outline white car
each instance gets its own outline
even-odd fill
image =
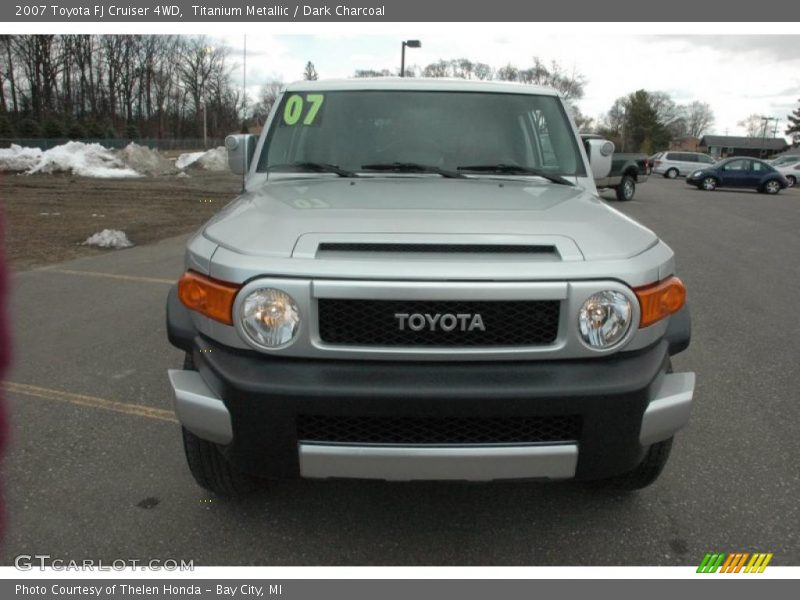
[[[793,164],[800,161],[800,154],[794,155],[786,155],[766,161],[774,167],[778,167],[789,164]]]
[[[655,154],[652,173],[673,179],[679,176],[685,176],[715,163],[715,159],[709,155],[695,152],[669,151]]]
[[[800,157],[794,157],[794,162],[783,162],[779,164],[773,164],[773,167],[778,171],[785,176],[789,183],[790,187],[795,186],[800,176]]]

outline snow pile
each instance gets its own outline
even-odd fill
[[[13,144],[8,148],[0,149],[0,171],[12,171],[16,172],[23,171],[27,171],[35,167],[39,162],[43,153],[41,149],[37,148],[23,147]]]
[[[22,172],[28,174],[65,172],[80,176],[99,178],[130,177],[170,175],[187,168],[211,171],[224,171],[228,170],[227,151],[223,146],[206,151],[181,154],[173,163],[156,150],[131,142],[123,150],[115,151],[96,143],[87,144],[82,142],[71,141],[44,151],[38,148],[22,147],[15,145],[5,149],[0,149],[0,171]]]
[[[192,153],[185,153],[179,155],[175,162],[175,167],[179,169],[184,169],[196,162],[199,158],[205,154],[205,152],[194,152]]]
[[[88,238],[82,245],[95,246],[105,248],[128,248],[133,246],[123,231],[117,230],[105,229],[100,232],[94,234]]]
[[[139,173],[143,173],[149,175],[160,175],[173,173],[175,169],[171,162],[162,156],[159,152],[148,147],[131,142],[123,149],[116,154],[122,162],[130,168]]]
[[[110,150],[97,143],[89,144],[71,141],[42,152],[38,164],[26,170],[26,174],[65,172],[81,176],[100,178],[125,177],[140,177],[139,173],[128,167]]]
[[[197,152],[187,153],[179,155],[175,162],[175,166],[179,169],[194,168],[201,168],[210,171],[224,171],[228,169],[227,151],[224,146],[222,146],[203,152]]]

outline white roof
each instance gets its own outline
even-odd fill
[[[407,90],[452,91],[505,93],[528,94],[558,96],[558,92],[553,88],[509,82],[489,81],[437,78],[415,78],[382,77],[378,78],[361,78],[308,81],[304,80],[294,82],[287,85],[286,90],[292,92],[354,90]]]

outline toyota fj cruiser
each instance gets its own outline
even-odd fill
[[[552,89],[501,83],[429,80],[357,80],[305,81],[286,86],[259,138],[240,134],[226,139],[231,169],[243,175],[244,191],[188,241],[185,273],[168,295],[167,323],[170,342],[185,353],[184,369],[168,371],[190,470],[200,486],[221,494],[239,493],[268,478],[372,478],[388,480],[460,480],[557,479],[600,480],[619,488],[636,489],[655,481],[667,460],[674,434],[688,422],[694,387],[694,373],[672,373],[670,357],[689,346],[690,319],[672,250],[653,233],[600,201],[593,179],[608,175],[614,144],[602,139],[581,140],[562,99]]]

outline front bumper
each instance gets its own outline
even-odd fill
[[[674,335],[640,351],[587,360],[492,362],[393,362],[278,358],[225,347],[191,330],[189,319],[173,306],[167,323],[172,343],[192,353],[197,371],[169,371],[177,414],[185,428],[219,445],[228,460],[245,473],[272,478],[317,477],[347,477],[395,480],[444,479],[471,480],[520,479],[593,479],[613,476],[633,469],[641,460],[648,445],[667,439],[688,423],[694,387],[694,373],[667,374],[671,350],[689,341]],[[535,444],[403,444],[306,442],[298,434],[298,420],[309,415],[328,417],[421,418],[515,418],[579,416],[581,428],[575,439]]]

